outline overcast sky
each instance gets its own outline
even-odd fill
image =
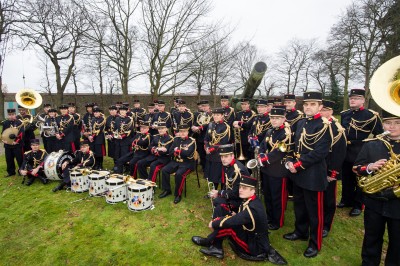
[[[226,23],[235,26],[236,30],[233,36],[236,41],[252,39],[252,43],[269,55],[276,52],[287,43],[287,41],[295,37],[302,39],[316,38],[322,43],[324,42],[331,26],[336,22],[338,17],[346,8],[352,2],[348,0],[302,0],[298,1],[294,0],[249,0],[245,1],[241,0],[213,0],[213,10],[211,16],[218,20],[222,19]],[[12,55],[7,55],[3,75],[3,83],[7,85],[10,92],[15,92],[24,87],[23,75],[25,75],[25,87],[40,90],[40,82],[44,78],[44,74],[40,68],[38,61],[33,51],[15,51]]]

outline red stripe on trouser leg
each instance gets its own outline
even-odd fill
[[[318,226],[317,245],[317,249],[320,250],[322,245],[322,240],[323,222],[323,192],[318,192]]]
[[[137,168],[138,166],[136,162],[134,169],[134,171],[133,175],[134,179],[137,179]]]
[[[182,176],[182,180],[180,185],[179,188],[178,192],[178,196],[181,196],[183,189],[183,188],[185,181],[186,177],[191,171],[189,168]]]
[[[228,205],[226,204],[220,204],[221,207],[229,212],[231,211]]]
[[[221,175],[221,183],[224,184],[225,183],[225,179],[224,176],[225,178],[224,173],[224,169],[222,166]],[[222,188],[222,185],[221,186]]]
[[[286,205],[286,196],[287,198],[286,191],[286,178],[283,178],[282,181],[281,199],[281,208],[280,223],[280,227],[282,227],[284,223],[284,217]]]
[[[237,236],[236,232],[232,229],[222,229],[221,231],[220,229],[216,237],[218,238],[222,238],[227,236],[231,236],[234,241],[244,250],[248,253],[250,254],[250,252],[247,243],[242,240]]]
[[[106,156],[106,151],[105,146],[106,145],[102,144],[102,155],[105,156]]]
[[[160,164],[156,166],[153,174],[151,180],[153,181],[151,182],[156,182],[157,179],[157,175],[160,170],[164,165],[165,164]]]
[[[72,152],[75,152],[76,150],[75,143],[74,142],[70,142],[70,144],[72,148]]]

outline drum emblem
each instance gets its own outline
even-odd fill
[[[142,202],[141,198],[138,198],[140,197],[135,195],[132,200],[133,204],[133,205],[137,206],[141,204]]]
[[[54,160],[50,159],[52,160],[49,160],[49,162],[47,164],[48,167],[50,168],[54,166],[55,165]]]

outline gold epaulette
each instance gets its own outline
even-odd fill
[[[328,124],[329,125],[331,123],[327,118],[323,117],[320,118],[322,119],[324,124]]]
[[[297,111],[300,115],[304,115],[304,113],[302,111],[298,110]]]
[[[351,109],[346,109],[348,110],[344,110],[339,113],[341,114],[350,110]]]
[[[378,140],[378,138],[370,138],[362,140],[364,142],[366,142]]]
[[[379,116],[379,113],[371,109],[366,109],[369,111],[374,114],[374,115]]]
[[[23,154],[26,155],[32,152],[31,150],[26,152]]]

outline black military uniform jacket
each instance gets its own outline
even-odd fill
[[[383,141],[375,139],[365,143],[354,164],[353,170],[360,176],[366,176],[370,174],[367,171],[367,166],[371,163],[373,163],[381,159],[388,159],[389,161],[390,155],[389,150]],[[383,216],[395,219],[400,219],[400,199],[394,196],[387,199],[389,200],[385,200],[375,197],[378,195],[372,194],[368,194],[364,193],[363,202],[367,208],[370,208],[375,211],[379,213]],[[390,140],[388,138],[384,138],[389,142],[392,147],[393,151],[396,155],[400,155],[400,141]]]
[[[333,118],[329,119],[332,131],[332,143],[329,154],[326,158],[328,174],[329,177],[336,179],[340,179],[342,173],[338,170],[342,169],[342,165],[345,158],[347,142],[346,139],[345,130],[340,124],[337,119]]]
[[[134,115],[134,122],[135,131],[138,131],[140,126],[140,123],[145,120],[144,119],[146,114],[146,110],[143,108],[133,108],[132,111]]]
[[[138,132],[134,137],[132,143],[132,150],[134,153],[134,157],[140,156],[141,157],[148,155],[150,152],[151,145],[150,147],[150,145],[153,137],[149,132],[145,134]]]
[[[31,139],[35,138],[34,130],[36,129],[35,124],[33,123],[26,123],[24,126],[24,139],[29,141]],[[18,114],[17,117],[17,119],[19,119],[23,121],[25,120],[31,121],[29,120],[33,117],[32,116],[31,114],[26,114],[22,116],[23,115]]]
[[[162,112],[160,111],[153,116],[151,124],[152,125],[156,124],[158,122],[165,122],[168,129],[171,128],[172,120],[171,121],[171,116],[169,112],[162,111]]]
[[[44,126],[49,126],[54,127],[54,132],[57,133],[58,131],[58,127],[56,119],[56,117],[53,117],[47,116],[44,123]],[[56,137],[54,136],[51,136],[46,138],[50,139],[56,139]],[[44,138],[44,134],[42,132],[42,134]]]
[[[197,148],[195,139],[188,137],[184,139],[180,137],[175,137],[173,142],[169,149],[168,153],[172,156],[172,160],[177,162],[180,163],[189,163],[191,164],[195,162],[195,160],[194,156]]]
[[[206,135],[204,140],[205,148],[209,148],[210,154],[207,154],[207,159],[214,162],[221,162],[220,156],[218,150],[218,146],[228,144],[230,143],[231,132],[230,131],[230,126],[225,122],[221,121],[217,123],[213,122],[209,123]]]
[[[194,116],[190,111],[186,110],[182,113],[178,111],[173,113],[174,117],[174,122],[173,129],[175,133],[179,130],[175,127],[177,126],[185,124],[189,126],[190,129],[193,124]]]
[[[236,116],[236,115],[233,107],[226,106],[228,107],[224,107],[224,121],[230,126],[232,126],[233,123],[236,119],[235,120]]]
[[[80,138],[81,134],[82,122],[80,114],[76,113],[71,114],[73,117],[74,123],[73,127],[74,137],[76,138]]]
[[[82,121],[82,130],[83,134],[85,132],[89,132],[91,127],[91,125],[90,124],[94,116],[93,113],[90,113],[88,112],[83,116]]]
[[[116,140],[121,143],[119,145],[126,146],[132,145],[131,144],[133,132],[133,122],[132,118],[128,116],[122,117],[123,116],[118,116],[115,120],[115,135],[119,136],[121,138]]]
[[[225,189],[218,192],[218,196],[222,197],[226,199],[235,206],[239,206],[242,200],[239,196],[239,191],[241,176],[243,175],[250,176],[247,168],[239,161],[233,159],[230,165],[223,167],[225,180],[222,180],[222,183],[225,183]]]
[[[104,131],[105,136],[111,136],[113,137],[115,129],[115,121],[118,116],[119,115],[112,116],[114,115],[111,115],[107,117],[106,120]]]
[[[263,140],[268,129],[272,127],[270,121],[270,117],[268,113],[269,112],[266,113],[257,115],[254,119],[253,122],[250,132],[250,136],[252,137],[256,137],[260,143]]]
[[[363,140],[368,138],[371,132],[374,136],[383,132],[382,124],[377,112],[370,110],[361,107],[360,109],[354,110],[349,109],[341,112],[341,122],[342,126],[346,129],[347,147],[347,152],[345,161],[354,162],[361,149],[363,145]]]
[[[304,114],[300,111],[294,108],[291,110],[286,111],[286,121],[291,127],[293,133],[296,132],[296,126],[300,119],[304,118]]]
[[[263,204],[260,199],[254,195],[239,206],[239,211],[236,215],[216,218],[212,223],[212,227],[215,229],[220,229],[231,228],[236,231],[237,230],[243,231],[244,234],[239,234],[244,237],[243,241],[247,243],[250,255],[257,255],[268,252],[270,247],[268,236],[268,221]]]
[[[74,158],[69,165],[73,167],[75,166],[84,167],[93,167],[93,166],[95,163],[95,158],[93,152],[89,150],[88,152],[84,153],[80,150],[78,150],[75,152],[75,156]]]
[[[56,120],[58,128],[58,132],[61,136],[62,137],[62,141],[65,141],[66,143],[75,141],[74,140],[74,134],[73,130],[74,122],[73,116],[72,116],[68,114],[66,115],[61,115],[56,117]]]
[[[264,153],[268,156],[264,159],[267,159],[266,163],[264,163],[264,167],[261,167],[261,171],[267,175],[273,177],[287,177],[289,173],[285,166],[286,160],[286,156],[293,151],[292,134],[289,123],[286,123],[278,128],[272,128],[267,131],[264,138],[261,143],[259,150],[259,154]],[[286,151],[281,151],[280,146],[282,147],[286,146]]]
[[[290,177],[297,186],[313,191],[324,191],[328,184],[326,174],[327,168],[325,159],[329,152],[331,146],[332,140],[330,133],[329,126],[330,122],[325,118],[324,118],[319,114],[309,118],[304,118],[299,121],[297,126],[297,130],[295,134],[294,165],[298,173],[290,174]]]
[[[44,164],[44,160],[47,155],[46,151],[42,149],[37,150],[39,151],[33,152],[32,150],[30,151],[25,152],[24,155],[23,161],[21,165],[20,170],[25,170],[30,171],[34,169],[39,166],[42,166],[42,168]],[[40,170],[43,171],[43,169]]]
[[[10,121],[12,120],[7,120],[3,122],[3,126],[2,133],[7,129],[12,127],[16,128],[20,126],[18,133],[14,140],[17,144],[15,145],[4,144],[4,147],[7,148],[20,148],[20,146],[21,142],[24,137],[24,127],[20,125],[23,123],[21,121],[17,119],[18,120]]]
[[[93,117],[91,124],[92,124],[92,131],[93,143],[97,145],[106,143],[105,142],[105,137],[104,133],[105,125],[105,118],[102,116],[98,117]]]
[[[166,133],[166,134],[162,135],[158,134],[154,136],[150,146],[151,153],[155,156],[155,158],[165,164],[170,161],[171,154],[169,152],[171,146],[174,140],[174,138],[170,135]],[[166,152],[156,149],[161,147],[166,147]]]
[[[241,111],[237,113],[235,121],[239,121],[239,124],[242,128],[241,132],[240,130],[241,138],[242,142],[247,144],[248,145],[247,141],[249,134],[250,136],[250,131],[253,124],[253,122],[255,118],[255,112],[250,109],[249,110],[243,111]]]

